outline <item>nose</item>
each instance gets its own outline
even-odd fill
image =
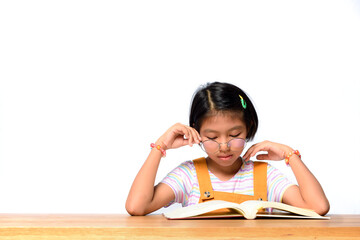
[[[222,142],[224,143],[219,143],[220,147],[220,151],[225,152],[229,151],[230,149],[229,145],[228,147],[228,142]]]

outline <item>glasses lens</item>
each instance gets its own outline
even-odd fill
[[[212,140],[208,140],[204,141],[201,145],[203,150],[208,153],[212,153],[217,152],[219,148],[219,144],[216,142]]]
[[[244,139],[236,138],[234,139],[233,139],[228,142],[228,146],[230,147],[231,151],[242,151],[245,145],[245,141]]]

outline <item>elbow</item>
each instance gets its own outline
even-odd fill
[[[144,216],[148,213],[145,212],[145,209],[141,209],[141,207],[134,205],[136,204],[129,203],[127,202],[125,206],[127,212],[132,216]]]
[[[328,201],[325,201],[324,203],[317,205],[314,209],[314,211],[320,215],[324,216],[325,215],[329,212],[330,208],[330,205]]]

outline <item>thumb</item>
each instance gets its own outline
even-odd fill
[[[268,154],[260,154],[256,156],[256,159],[259,160],[269,160],[269,158]]]

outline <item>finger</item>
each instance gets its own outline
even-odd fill
[[[253,145],[247,150],[247,151],[244,155],[244,157],[243,155],[244,160],[249,160],[251,156],[252,157],[253,156],[253,152],[257,144]]]
[[[178,125],[173,129],[172,129],[168,135],[167,139],[170,143],[171,142],[178,138],[188,139],[188,133],[185,127],[181,126],[182,125]]]
[[[188,139],[188,143],[190,146],[191,148],[193,146],[194,142],[194,137],[192,132],[190,128],[186,128],[186,129],[188,133],[188,137],[189,135]]]
[[[189,129],[193,137],[193,139],[194,143],[198,143],[196,144],[200,143],[201,139],[200,141],[200,136],[197,131],[193,128],[190,127]]]
[[[257,155],[256,159],[261,160],[270,160],[269,157],[269,155],[267,154],[261,154]]]
[[[183,136],[187,139],[189,139],[189,132],[187,128],[185,126],[181,125],[178,128],[174,129],[174,133],[177,135]]]
[[[200,133],[196,130],[195,130],[198,136],[199,144],[202,140]]]
[[[199,143],[202,141],[200,134],[194,127],[193,129],[195,132],[197,136]]]
[[[250,147],[243,156],[243,159],[246,160],[249,158],[250,152]]]
[[[189,128],[190,127],[184,126],[182,127],[185,138],[184,140],[184,144],[187,143],[187,145],[188,145],[192,146],[193,144],[193,140],[194,142],[193,137],[191,131]]]
[[[264,143],[259,143],[257,144],[256,144],[249,148],[249,150],[247,152],[244,157],[246,160],[250,160],[250,158],[254,157],[258,152],[262,151],[266,151],[264,145]]]
[[[185,146],[190,145],[189,139],[183,139],[182,142],[182,146]]]

